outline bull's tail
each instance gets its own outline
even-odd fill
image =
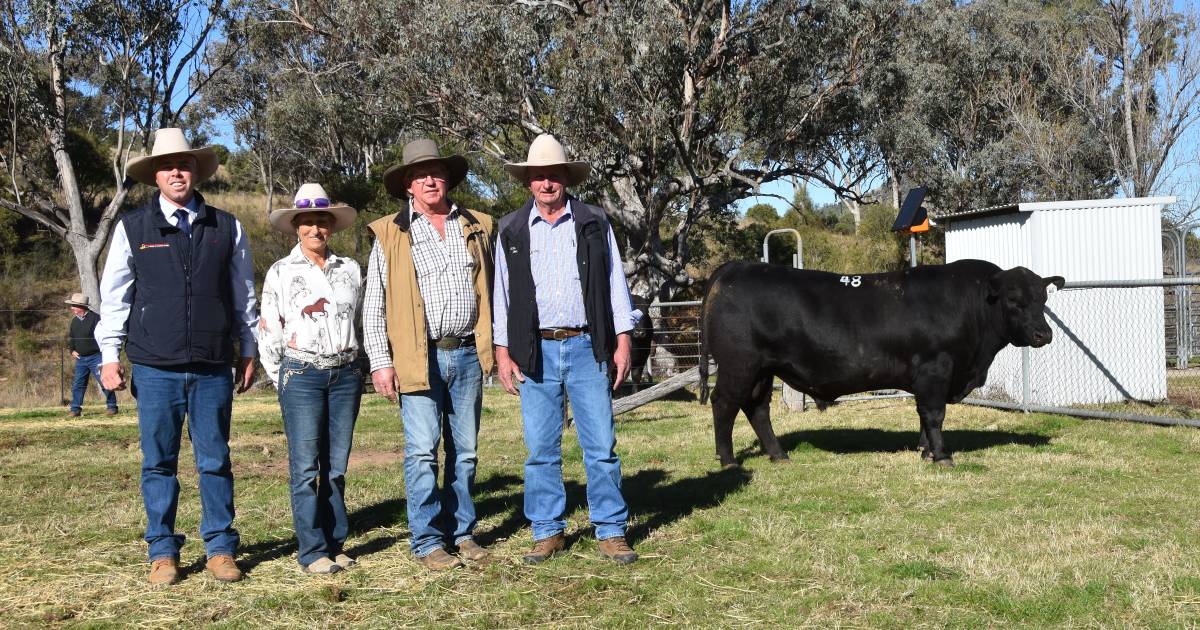
[[[700,345],[698,366],[699,380],[699,401],[702,406],[707,403],[709,396],[709,386],[708,382],[709,372],[709,356],[706,325],[707,321],[708,291],[706,291],[704,299],[701,306],[701,312],[699,330]]]

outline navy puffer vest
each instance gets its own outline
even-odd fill
[[[233,341],[233,307],[231,293],[231,258],[234,252],[235,221],[231,214],[206,205],[197,192],[199,212],[192,225],[191,239],[163,217],[157,194],[146,206],[121,217],[131,248],[131,267],[134,274],[133,293],[127,327],[126,353],[132,363],[166,367],[192,364],[232,364],[234,358]]]
[[[611,262],[608,238],[609,224],[603,210],[569,196],[576,233],[576,259],[587,323],[592,339],[594,357],[598,363],[610,361],[617,346],[610,293],[609,271]],[[539,322],[536,300],[536,289],[531,270],[529,216],[534,203],[531,199],[519,210],[500,219],[499,244],[504,253],[509,272],[509,307],[507,328],[510,358],[525,372],[533,372],[541,366]]]

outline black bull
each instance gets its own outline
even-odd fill
[[[717,455],[723,466],[735,465],[731,432],[739,409],[746,414],[766,453],[775,461],[787,459],[771,427],[769,408],[774,376],[814,398],[822,409],[839,396],[890,387],[914,393],[919,418],[921,456],[946,465],[954,463],[943,441],[942,427],[947,403],[959,403],[969,392],[983,384],[995,355],[1007,345],[1041,347],[1053,338],[1044,314],[1047,285],[1063,286],[1063,277],[1042,278],[1021,266],[1006,271],[987,261],[964,260],[945,265],[920,267],[892,273],[849,275],[795,269],[760,263],[729,262],[714,273],[702,304],[701,403],[707,399],[708,355],[713,356],[718,368],[712,400]]]

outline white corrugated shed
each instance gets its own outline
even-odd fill
[[[1163,288],[1069,289],[1052,293],[1047,304],[1047,317],[1055,337],[1050,345],[1037,349],[1006,348],[996,357],[980,395],[1035,404],[1054,405],[1101,403],[1128,400],[1163,400],[1167,395]],[[945,227],[947,262],[969,258],[988,260],[1004,268],[1023,266],[1044,277],[1058,275],[1073,281],[1162,279],[1161,213],[1164,206],[1176,201],[1171,197],[1058,202],[1027,203],[944,216],[937,221]],[[1030,373],[1028,392],[1023,391],[1022,375],[1026,363]]]

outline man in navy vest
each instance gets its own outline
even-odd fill
[[[542,134],[530,145],[527,162],[505,165],[506,170],[529,188],[532,197],[522,208],[500,220],[494,291],[494,339],[499,378],[506,392],[520,394],[526,447],[524,511],[531,522],[535,544],[523,561],[540,564],[564,548],[566,498],[563,480],[561,451],[564,393],[569,396],[585,466],[589,515],[595,529],[600,555],[625,565],[638,559],[624,538],[628,512],[621,490],[621,474],[611,404],[611,392],[624,381],[630,366],[631,330],[640,314],[632,309],[616,240],[603,210],[567,195],[565,188],[585,181],[591,169],[585,162],[567,162],[564,149],[553,136]],[[608,365],[615,365],[615,382],[610,390]]]
[[[179,489],[177,472],[182,426],[186,416],[199,479],[202,512],[200,530],[206,549],[208,571],[219,581],[237,581],[243,576],[234,561],[240,537],[234,526],[233,481],[228,447],[233,389],[244,393],[253,383],[256,344],[253,332],[257,324],[252,263],[247,239],[239,221],[228,213],[207,205],[193,187],[211,177],[217,169],[217,158],[211,148],[191,149],[181,130],[167,127],[156,132],[152,154],[130,160],[126,170],[130,178],[159,189],[144,207],[124,214],[114,231],[101,281],[101,321],[95,333],[102,352],[101,385],[110,390],[124,389],[125,379],[119,356],[122,340],[133,369],[131,387],[138,404],[140,440],[143,457],[141,486],[147,518],[145,538],[149,545],[150,582],[158,586],[178,581],[178,560],[185,537],[174,529]]]

